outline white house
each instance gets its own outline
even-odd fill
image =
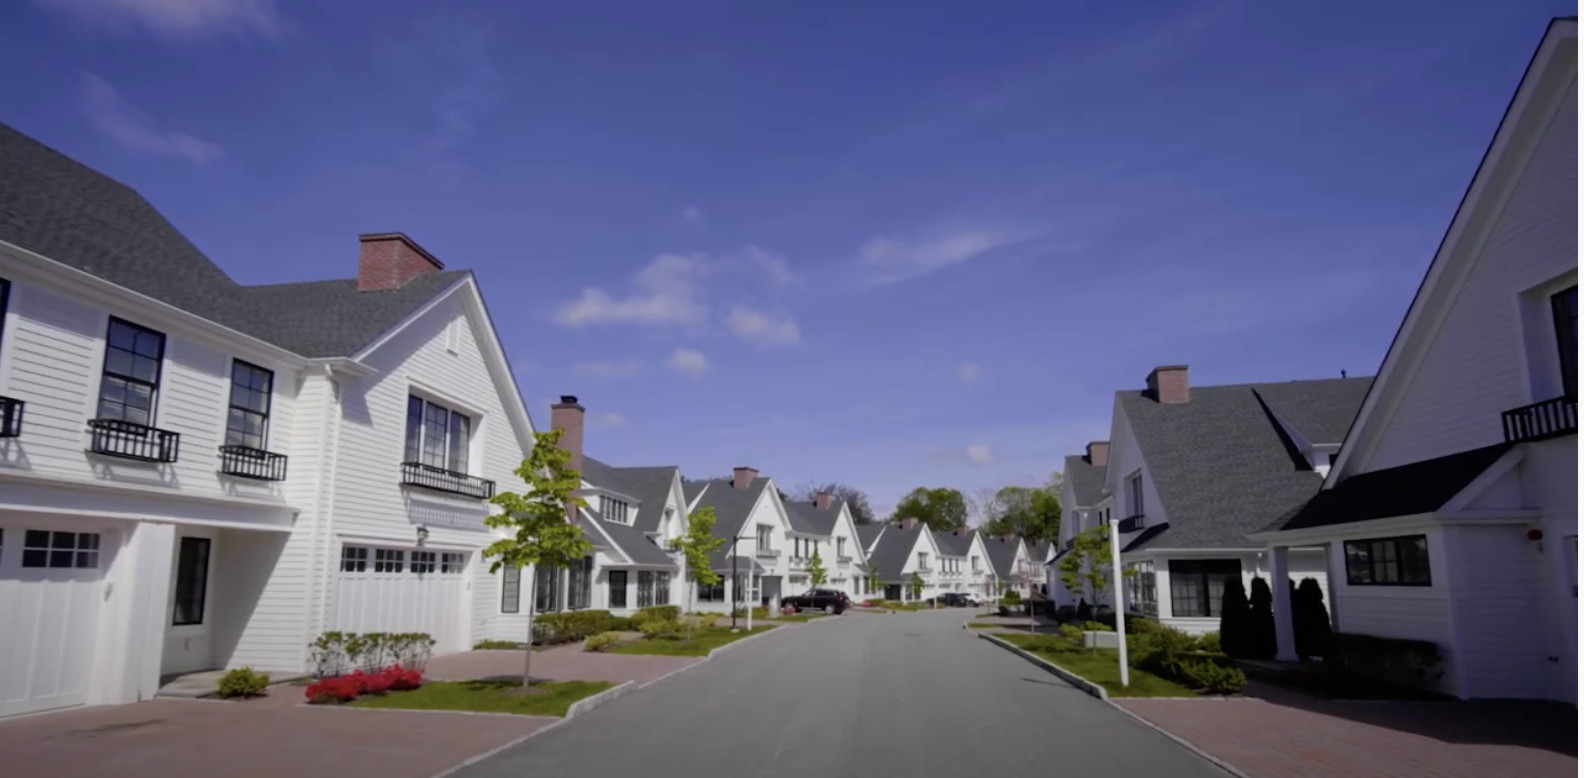
[[[1166,366],[1150,372],[1146,389],[1116,393],[1103,491],[1096,508],[1102,518],[1117,517],[1122,561],[1129,574],[1124,580],[1127,608],[1194,634],[1218,629],[1224,582],[1238,577],[1247,589],[1256,575],[1285,597],[1286,587],[1273,584],[1272,560],[1246,535],[1305,503],[1319,490],[1331,453],[1337,449],[1370,383],[1368,377],[1190,387],[1187,366]],[[1287,564],[1293,582],[1311,576],[1323,587],[1327,584],[1325,556],[1317,551],[1296,552]]]
[[[981,537],[995,580],[995,595],[1014,590],[1023,598],[1031,596],[1038,581],[1045,580],[1044,568],[1040,566],[1044,560],[1035,561],[1028,543],[1023,538],[1016,536],[989,536],[981,532],[975,532]]]
[[[883,590],[884,599],[902,601],[928,598],[942,590],[939,570],[940,548],[933,533],[916,519],[908,518],[897,524],[885,525],[875,537],[869,559]],[[922,590],[915,598],[914,575],[922,584]]]
[[[785,501],[784,506],[793,527],[794,550],[791,576],[786,594],[795,594],[813,585],[809,571],[817,552],[826,577],[823,587],[843,591],[854,601],[862,598],[867,577],[867,554],[859,539],[857,528],[848,503],[829,492],[820,492],[810,501]]]
[[[1577,21],[1554,20],[1520,85],[1389,350],[1318,496],[1301,510],[1252,535],[1278,563],[1314,546],[1329,552],[1334,628],[1342,632],[1433,641],[1443,652],[1441,690],[1462,698],[1532,698],[1577,702],[1577,212]],[[1292,657],[1294,641],[1285,598],[1277,599],[1279,653]]]
[[[714,586],[698,585],[694,607],[703,611],[730,611],[733,603],[778,603],[783,596],[795,593],[790,580],[796,568],[806,577],[806,566],[793,565],[792,556],[803,548],[773,480],[750,467],[735,467],[731,479],[686,482],[683,487],[694,512],[709,507],[715,512],[714,534],[728,541],[712,557],[713,568],[725,578]]]
[[[302,672],[309,642],[325,630],[429,631],[444,652],[465,649],[485,628],[496,593],[478,553],[494,536],[482,525],[495,485],[508,483],[532,440],[532,428],[472,274],[450,271],[403,234],[362,235],[357,278],[250,288],[233,282],[133,191],[0,124],[0,410],[0,620],[0,717],[68,706],[149,699],[170,674],[243,665],[274,672]]]
[[[1095,441],[1087,444],[1085,454],[1065,457],[1060,498],[1062,521],[1054,555],[1046,562],[1048,591],[1055,607],[1076,606],[1082,593],[1070,590],[1063,581],[1059,566],[1060,559],[1072,550],[1075,539],[1080,532],[1104,524],[1096,514],[1096,507],[1102,496],[1109,445],[1109,441]]]
[[[984,597],[992,597],[996,595],[995,576],[981,533],[964,527],[955,530],[932,533],[941,555],[941,573],[939,577],[939,591],[971,593]]]

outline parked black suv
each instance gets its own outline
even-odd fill
[[[845,593],[838,590],[815,588],[807,591],[800,595],[783,598],[781,604],[783,608],[792,607],[799,611],[808,610],[821,610],[828,614],[840,614],[851,606],[849,599]]]
[[[944,607],[967,607],[972,604],[968,597],[965,593],[955,592],[942,593],[926,601],[927,603]]]

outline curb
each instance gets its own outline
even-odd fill
[[[1210,754],[1184,738],[1173,733],[1119,704],[1109,696],[1105,689],[1030,652],[989,634],[978,632],[978,637],[1008,650],[1068,682],[1075,687],[1095,697],[1145,727],[1167,738],[1183,748],[1237,778],[1251,778],[1246,773],[1223,760]]]
[[[576,701],[569,706],[564,718],[568,719],[585,714],[595,708],[632,692],[639,688],[634,681],[625,681],[620,684],[591,696]]]
[[[641,689],[646,688],[676,675],[694,668],[710,660],[720,653],[731,649],[737,646],[763,637],[773,633],[773,629],[746,637],[715,649],[705,656],[701,657],[695,662],[668,672],[637,687]],[[788,624],[776,625],[776,628],[785,628]],[[795,626],[805,626],[808,622],[795,624]]]

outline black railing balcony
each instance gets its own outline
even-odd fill
[[[21,433],[25,402],[8,397],[0,396],[0,438],[20,437]]]
[[[471,476],[416,462],[404,462],[402,466],[401,484],[442,492],[466,496],[484,500],[492,498],[495,492],[495,485],[493,481]]]
[[[1118,524],[1118,532],[1122,533],[1142,531],[1145,527],[1146,517],[1142,514],[1137,514],[1121,520]]]
[[[285,481],[288,458],[284,455],[240,445],[226,445],[219,447],[220,465],[220,473],[243,478],[267,481]]]
[[[1563,436],[1577,434],[1577,396],[1563,396],[1507,411],[1502,413],[1502,422],[1506,441],[1514,443],[1538,441]]]
[[[180,434],[119,419],[94,419],[87,422],[91,432],[90,451],[96,454],[125,459],[156,463],[175,463],[178,459]]]

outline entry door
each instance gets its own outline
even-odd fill
[[[87,698],[102,588],[101,535],[89,532],[54,531],[41,526],[0,526],[0,717],[84,704]]]
[[[611,570],[607,572],[608,590],[608,607],[613,610],[627,608],[628,571],[622,570]]]

